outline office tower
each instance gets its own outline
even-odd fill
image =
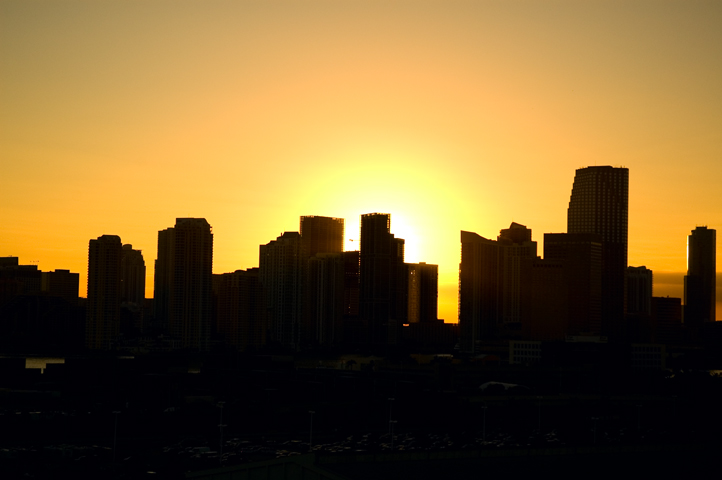
[[[629,172],[627,168],[616,168],[609,166],[594,166],[576,170],[568,211],[568,234],[589,233],[599,235],[602,242],[602,310],[601,331],[603,335],[620,338],[624,333],[625,293],[625,275],[627,263],[628,213],[628,196]]]
[[[344,231],[344,219],[318,216],[302,216],[300,219],[300,234],[305,244],[305,251],[308,256],[312,257],[319,253],[339,253],[343,252]]]
[[[156,318],[171,336],[177,347],[182,348],[203,351],[209,348],[212,307],[212,276],[213,236],[210,225],[204,218],[177,218],[175,226],[159,232],[158,243],[158,254],[156,262],[155,289]]]
[[[601,265],[602,245],[597,234],[551,234],[544,234],[544,259],[531,259],[524,262],[522,269],[522,328],[525,339],[539,341],[563,340],[566,336],[591,335],[599,335],[601,319]]]
[[[143,256],[141,250],[134,250],[129,243],[123,246],[123,251],[121,261],[121,301],[132,303],[138,307],[142,307],[145,299],[145,289],[146,269]]]
[[[651,315],[651,306],[653,290],[653,275],[652,271],[644,266],[637,267],[629,266],[627,269],[627,313],[631,315]]]
[[[157,257],[155,261],[154,267],[154,326],[161,331],[168,331],[168,324],[170,315],[171,295],[171,286],[174,261],[175,241],[175,229],[172,227],[158,232]]]
[[[339,345],[343,338],[344,296],[345,290],[345,266],[343,253],[319,253],[308,259],[307,268],[305,274],[305,303],[304,330],[302,334],[308,344],[330,347]]]
[[[372,347],[385,347],[399,343],[408,308],[406,303],[407,277],[404,261],[404,240],[395,238],[390,232],[390,215],[379,213],[361,214],[360,231],[359,273],[360,285],[359,317],[365,328],[367,341]]]
[[[337,344],[342,339],[342,330],[344,283],[343,243],[344,239],[344,219],[318,216],[301,216],[300,221],[300,234],[306,259],[303,265],[304,290],[302,295],[303,309],[301,336],[303,344],[309,346],[325,345],[330,346]]]
[[[303,275],[306,256],[302,247],[301,236],[299,232],[285,232],[275,240],[259,247],[259,278],[263,288],[270,326],[270,340],[284,347],[299,351],[301,345],[301,319],[302,313]]]
[[[461,337],[461,350],[467,352],[478,352],[483,342],[493,341],[512,334],[521,329],[521,284],[522,278],[521,267],[524,259],[535,259],[537,249],[536,242],[531,241],[531,230],[520,224],[512,223],[509,229],[502,230],[496,241],[485,238],[473,232],[461,231],[461,260],[459,270],[459,322]]]
[[[216,331],[223,336],[226,344],[234,347],[241,351],[261,349],[266,343],[267,329],[266,307],[261,284],[259,280],[259,268],[253,268],[246,270],[240,270],[230,273],[214,275],[214,290],[216,301]]]
[[[521,270],[521,264],[526,259],[534,259],[537,255],[537,243],[532,241],[532,230],[523,225],[512,222],[509,228],[501,230],[496,240],[502,247],[500,251],[501,255],[500,261],[501,287],[501,322],[507,331],[521,329],[521,283],[522,279]]]
[[[42,292],[50,296],[59,297],[64,299],[71,304],[77,305],[79,294],[79,273],[71,273],[69,270],[57,269],[52,272],[42,272],[41,279],[41,284]]]
[[[684,295],[685,299],[684,314],[684,325],[699,326],[706,322],[716,321],[716,230],[701,226],[692,231],[688,238],[688,271],[684,281]]]
[[[119,334],[120,324],[120,273],[122,250],[120,237],[113,235],[104,235],[89,241],[87,302],[86,313],[85,344],[87,348],[95,350],[108,350],[112,348]]]
[[[411,324],[415,323],[434,322],[437,320],[438,308],[438,265],[427,264],[424,262],[419,263],[407,264],[408,272],[408,306],[407,323]]]

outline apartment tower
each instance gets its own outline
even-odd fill
[[[568,234],[597,234],[602,242],[602,270],[601,293],[602,297],[601,334],[618,338],[624,334],[625,294],[625,275],[627,264],[629,172],[627,168],[617,168],[609,166],[594,166],[578,169],[575,176],[568,211]]]
[[[688,237],[688,272],[684,279],[684,295],[685,299],[684,314],[684,321],[686,325],[699,326],[706,322],[716,321],[716,230],[710,229],[705,226],[696,227]]]

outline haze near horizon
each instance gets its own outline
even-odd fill
[[[259,2],[205,1],[0,1],[0,155],[2,166],[0,256],[12,255],[45,271],[60,268],[81,273],[81,295],[86,290],[88,240],[112,233],[143,252],[148,273],[146,292],[151,297],[158,231],[173,226],[177,217],[204,217],[214,228],[214,274],[258,266],[258,247],[286,231],[296,231],[302,214],[345,218],[347,239],[357,239],[361,213],[390,212],[392,233],[406,240],[406,261],[439,264],[439,318],[456,321],[460,229],[493,238],[513,221],[530,227],[542,253],[543,232],[566,232],[566,215],[575,169],[591,165],[625,166],[630,169],[629,264],[654,270],[656,295],[682,296],[687,236],[697,225],[722,226],[722,89],[722,3],[710,1],[542,1]]]

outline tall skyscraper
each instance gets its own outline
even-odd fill
[[[627,264],[629,172],[627,168],[617,168],[609,166],[593,166],[576,170],[568,211],[568,233],[573,234],[589,233],[598,235],[602,242],[602,305],[601,334],[619,338],[624,333],[625,295],[625,275]]]
[[[629,266],[627,269],[627,310],[628,314],[637,315],[645,315],[650,316],[652,309],[651,305],[653,292],[653,272],[644,266],[637,267]]]
[[[122,251],[122,244],[119,236],[111,235],[104,235],[89,241],[88,266],[88,281],[86,315],[85,344],[87,348],[95,350],[110,350],[119,335],[120,327],[120,308],[121,304],[120,271]]]
[[[435,322],[438,318],[438,265],[429,264],[423,262],[419,263],[407,264],[408,272],[408,306],[407,323],[422,323]]]
[[[300,234],[302,239],[305,244],[305,251],[308,256],[312,257],[319,253],[339,253],[343,252],[344,243],[344,219],[319,216],[302,216],[300,219]]]
[[[531,240],[531,230],[520,224],[512,223],[509,229],[502,230],[496,241],[485,238],[473,232],[461,231],[461,261],[459,269],[459,322],[462,350],[466,352],[478,352],[483,342],[492,341],[521,329],[521,267],[524,260],[536,258],[537,244]]]
[[[361,216],[360,239],[360,290],[359,317],[366,328],[368,341],[372,346],[381,347],[399,343],[403,325],[407,312],[406,291],[407,273],[404,261],[404,240],[396,238],[390,232],[390,214],[370,213]]]
[[[240,270],[230,273],[214,275],[214,290],[216,301],[216,331],[223,336],[225,343],[242,351],[250,349],[260,349],[266,344],[267,328],[265,300],[259,278],[259,268],[252,268],[247,270]]]
[[[684,314],[684,321],[685,325],[700,326],[703,322],[716,321],[716,230],[701,226],[692,231],[688,238],[688,271],[684,281],[684,295],[685,299]]]
[[[178,347],[202,351],[209,348],[211,325],[213,235],[209,224],[204,218],[177,218],[175,226],[159,232],[158,255],[156,262],[155,291],[156,317],[172,336]]]
[[[145,299],[145,289],[146,269],[144,259],[141,251],[133,249],[131,244],[123,245],[123,253],[121,259],[121,301],[132,303],[138,307],[142,307]]]
[[[304,266],[306,258],[302,246],[300,232],[284,232],[281,236],[265,245],[261,245],[259,249],[259,279],[263,288],[270,326],[270,340],[290,349],[297,350],[301,349],[301,328]]]

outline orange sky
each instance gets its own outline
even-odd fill
[[[110,233],[143,250],[148,272],[147,292],[150,297],[158,231],[173,225],[176,217],[205,217],[214,228],[214,273],[258,266],[258,246],[297,228],[300,215],[345,217],[347,238],[358,239],[358,215],[376,211],[392,213],[392,232],[406,240],[407,261],[440,264],[440,318],[455,322],[460,229],[493,238],[512,221],[528,225],[541,245],[544,232],[564,232],[574,170],[589,165],[625,166],[630,169],[629,262],[655,270],[655,294],[680,296],[686,261],[686,237],[696,225],[722,228],[722,2],[714,1],[338,1],[1,1],[0,11],[0,255],[13,255],[46,271],[62,267],[81,273],[81,295],[85,293],[88,240]]]

